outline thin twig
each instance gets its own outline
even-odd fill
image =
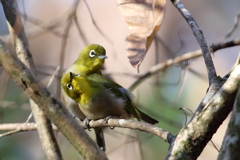
[[[84,44],[87,45],[88,43],[87,39],[85,35],[85,34],[80,27],[79,20],[78,22],[77,16],[74,16],[74,22],[77,28],[79,35],[82,39]]]
[[[51,23],[46,25],[47,24],[43,24],[43,22],[35,18],[31,17],[30,16],[23,13],[23,14],[20,15],[27,21],[37,26],[38,27],[39,27],[44,30],[48,31],[56,36],[61,38],[62,37],[64,36],[59,32],[54,30],[56,28],[61,26],[57,24],[60,22],[54,23],[53,24],[51,20]],[[42,32],[37,32],[35,33],[33,34],[35,35],[29,35],[28,39],[29,38],[36,37],[36,35],[40,35],[41,33]]]
[[[33,113],[31,112],[27,119],[25,123],[28,123],[29,122],[33,115]]]
[[[133,83],[129,88],[130,91],[132,91],[142,82],[146,79],[159,72],[163,70],[172,65],[177,64],[183,61],[195,58],[200,57],[202,54],[201,50],[198,50],[193,52],[187,53],[186,53],[173,59],[170,59],[162,63],[160,63],[152,67],[144,74]]]
[[[236,15],[233,26],[232,27],[225,36],[220,39],[220,41],[224,39],[229,38],[235,31],[238,27],[239,22],[240,18],[240,10],[239,13]]]
[[[217,151],[218,152],[220,152],[216,145],[215,144],[211,139],[210,141],[213,146]]]
[[[97,30],[104,38],[104,39],[112,45],[113,45],[113,43],[112,39],[103,32],[97,24],[93,16],[89,6],[86,0],[84,0],[85,3],[88,11],[89,11],[90,16],[93,24]]]
[[[185,127],[187,124],[187,112],[186,114],[185,110],[189,111],[193,116],[193,113],[190,109],[186,108],[179,108],[179,110],[182,110],[185,115]]]
[[[12,130],[8,132],[1,134],[0,133],[0,137],[9,136],[20,132],[22,130],[18,129],[13,129],[15,130]]]
[[[72,24],[73,20],[76,15],[78,5],[80,1],[81,0],[74,0],[74,2],[69,13],[66,21],[66,25],[65,25],[63,33],[65,36],[62,38],[61,45],[60,53],[59,66],[60,75],[62,75],[63,68],[64,64],[65,54],[68,38],[67,38],[69,34],[70,28]],[[57,86],[57,92],[56,90],[57,96],[58,97],[60,97],[60,92],[61,94],[60,87],[61,89],[60,84],[59,82]]]
[[[56,77],[56,75],[58,72],[60,68],[59,65],[53,73],[47,85],[47,88],[49,88]]]
[[[0,133],[0,137],[8,136],[18,133],[22,131],[22,126],[25,124],[29,123],[29,122],[33,115],[32,112],[31,112],[27,119],[25,123],[18,124],[18,126],[14,129],[8,132],[1,134]],[[35,125],[36,127],[37,130],[37,125]]]
[[[184,77],[180,79],[179,86],[177,93],[174,99],[174,107],[175,105],[176,104],[178,99],[182,92],[183,87],[183,83],[186,77],[186,74],[189,69],[189,66],[187,60],[186,62],[186,66],[185,64],[186,68],[185,66],[183,73],[181,77]]]
[[[216,52],[217,50],[230,47],[239,46],[240,44],[240,39],[239,38],[237,39],[231,40],[222,42],[214,43],[211,45],[210,50],[212,53]]]
[[[137,77],[139,78],[129,87],[130,92],[131,91],[132,91],[140,84],[146,79],[164,70],[168,67],[182,62],[185,61],[189,60],[202,56],[202,52],[201,50],[197,50],[195,51],[186,53],[177,57],[158,64],[152,67],[145,73],[139,76],[132,75],[130,76]],[[209,47],[212,52],[218,51],[217,50],[240,45],[240,39],[236,39],[234,40],[214,43]]]

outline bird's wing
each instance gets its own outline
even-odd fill
[[[140,120],[140,112],[139,114],[138,110],[135,105],[132,101],[132,97],[128,90],[124,88],[118,84],[113,81],[109,80],[105,80],[104,82],[103,80],[103,86],[107,89],[111,91],[116,97],[121,98],[125,100],[126,104],[124,109],[129,113],[139,120]]]

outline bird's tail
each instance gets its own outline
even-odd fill
[[[96,128],[94,128],[95,133],[96,137],[96,140],[98,145],[101,149],[103,151],[107,150],[106,149],[105,143],[104,136],[102,128],[98,127]]]
[[[151,124],[155,124],[159,122],[159,121],[151,117],[139,110],[138,110],[140,113],[141,119],[145,121],[146,122],[150,123]]]

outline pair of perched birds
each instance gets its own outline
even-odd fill
[[[96,44],[92,44],[85,47],[81,52],[77,60],[70,67],[65,73],[62,77],[61,82],[62,89],[64,90],[62,97],[63,102],[72,114],[80,119],[86,118],[91,120],[95,120],[105,118],[112,116],[119,117],[126,119],[133,118],[141,119],[149,123],[154,124],[159,122],[152,118],[141,111],[136,107],[132,100],[131,94],[128,91],[128,90],[111,80],[103,76],[100,71],[105,60],[107,58],[105,49],[101,46]],[[105,143],[102,128],[94,128],[96,136],[97,143],[102,150],[105,151]]]

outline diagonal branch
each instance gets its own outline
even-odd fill
[[[238,64],[235,66],[228,79],[225,83],[208,103],[200,113],[194,117],[192,121],[185,127],[181,130],[176,138],[175,142],[173,143],[169,149],[168,155],[167,155],[166,159],[174,160],[179,159],[189,160],[196,159],[200,154],[209,141],[227,116],[231,112],[237,92],[240,85],[240,65],[238,61]]]
[[[232,35],[236,30],[238,27],[238,26],[240,19],[240,10],[239,13],[236,15],[233,26],[232,27],[225,36],[220,39],[225,39],[231,37],[229,36],[233,36]]]
[[[217,76],[216,72],[212,59],[207,43],[205,39],[202,31],[199,27],[194,19],[190,13],[184,6],[180,1],[181,0],[171,0],[171,1],[173,4],[175,6],[185,19],[191,28],[193,32],[193,33],[197,40],[202,51],[205,63],[207,69],[209,82],[209,86],[216,80]]]
[[[237,39],[226,41],[219,42],[217,43],[213,43],[210,48],[210,51],[214,53],[215,52],[220,49],[224,48],[237,46],[240,45],[240,39],[239,38]]]
[[[231,116],[226,133],[225,134],[224,139],[222,143],[222,147],[221,148],[220,153],[218,156],[218,160],[225,160],[223,159],[234,160],[239,159],[240,155],[239,149],[240,147],[240,141],[239,137],[240,125],[239,121],[240,115],[240,90],[238,87],[238,92],[236,97],[233,110]]]
[[[107,159],[105,153],[101,151],[99,147],[96,144],[87,134],[83,129],[70,114],[59,101],[57,101],[55,97],[45,88],[44,88],[38,83],[37,79],[23,63],[18,59],[12,55],[10,53],[6,48],[4,43],[0,39],[0,63],[2,66],[8,73],[15,82],[24,92],[27,96],[33,100],[50,120],[54,123],[70,142],[82,155],[86,159]]]
[[[142,75],[136,75],[135,77],[139,78],[129,87],[129,90],[133,90],[140,84],[145,80],[150,77],[172,65],[176,64],[202,56],[202,52],[201,50],[197,50],[195,51],[186,53],[182,55],[158,64],[150,68],[149,71],[148,71]],[[240,44],[240,40],[239,38],[233,40],[221,42],[213,43],[209,48],[210,51],[213,52],[217,51],[217,50],[226,48],[230,47],[239,46]],[[132,76],[134,76],[133,74]]]
[[[9,29],[10,35],[11,35],[15,51],[19,59],[29,68],[32,73],[36,75],[36,73],[34,63],[29,48],[28,41],[25,34],[20,15],[18,12],[17,1],[11,0],[3,0],[2,3],[5,14],[7,20],[7,24]],[[51,127],[51,123],[45,116],[41,109],[30,99],[30,102],[32,109],[33,114],[38,127],[38,131],[43,147],[44,150],[49,160],[50,159],[62,160],[62,156],[53,131]]]
[[[193,52],[186,53],[173,59],[170,59],[162,63],[160,63],[150,68],[149,71],[144,74],[137,79],[129,88],[130,91],[132,91],[142,82],[146,79],[163,70],[172,65],[177,64],[184,61],[195,58],[200,57],[202,54],[201,50],[197,50]]]

